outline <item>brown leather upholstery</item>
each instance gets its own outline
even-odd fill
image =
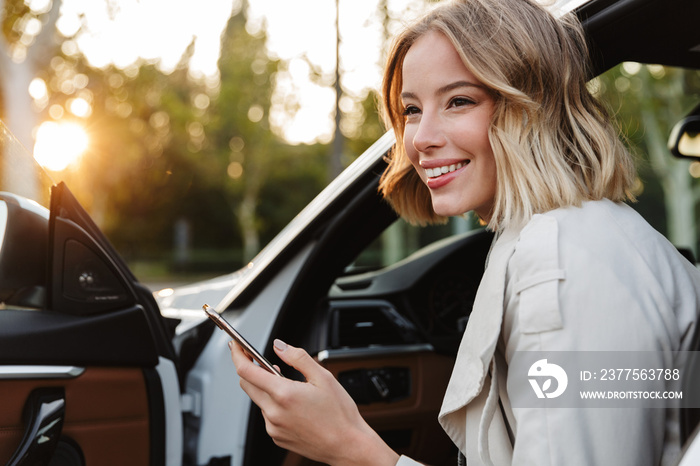
[[[87,465],[118,466],[149,466],[149,412],[146,388],[142,370],[138,368],[89,368],[76,379],[55,380],[0,380],[0,464],[4,464],[9,460],[20,441],[23,433],[22,411],[27,398],[33,389],[43,387],[64,386],[66,394],[66,417],[62,433],[79,444],[83,452]]]

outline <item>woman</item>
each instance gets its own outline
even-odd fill
[[[658,366],[673,360],[676,351],[687,349],[700,304],[698,272],[668,242],[622,201],[627,200],[635,175],[631,157],[620,142],[606,114],[586,88],[586,49],[581,29],[572,16],[560,20],[530,0],[462,0],[439,6],[397,38],[386,68],[383,88],[386,119],[397,134],[397,143],[379,188],[401,216],[419,225],[474,211],[496,236],[442,406],[439,421],[471,465],[491,464],[580,465],[651,465],[672,459],[679,452],[676,411],[668,409],[550,409],[514,406],[520,395],[508,374],[513,356],[522,351],[649,351],[659,355]],[[369,428],[342,387],[302,350],[275,340],[275,350],[282,360],[305,375],[308,383],[280,382],[251,363],[235,344],[231,351],[244,389],[262,409],[268,431],[278,445],[330,464],[412,464],[408,458],[400,458]]]

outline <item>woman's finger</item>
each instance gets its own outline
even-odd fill
[[[238,376],[265,391],[269,391],[273,387],[275,382],[279,382],[280,377],[273,374],[254,363],[248,354],[234,341],[230,341],[229,345],[231,352],[233,362],[236,367]]]
[[[312,358],[304,349],[291,346],[276,338],[273,345],[275,352],[283,362],[299,371],[305,377],[307,381],[315,385],[319,381],[326,377],[327,371]]]

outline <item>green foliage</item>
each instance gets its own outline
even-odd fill
[[[632,144],[644,152],[648,149],[645,137],[645,129],[640,117],[645,110],[653,112],[660,130],[667,135],[673,125],[697,104],[697,95],[700,90],[700,78],[697,71],[659,66],[650,66],[627,63],[613,68],[598,78],[599,92],[615,114],[623,132]]]
[[[305,207],[322,188],[325,180],[328,149],[327,145],[315,144],[315,145],[286,146],[286,157],[270,167],[267,182],[262,186],[258,211],[261,221],[259,225],[262,244],[266,244],[282,229],[286,226],[293,217]]]
[[[296,147],[285,143],[272,133],[268,120],[278,61],[267,58],[264,35],[252,36],[245,31],[245,14],[240,14],[231,18],[224,37],[219,65],[221,84],[219,95],[209,110],[210,122],[207,127],[214,157],[218,162],[217,169],[220,187],[226,195],[244,241],[243,247],[248,258],[275,235],[305,205],[321,190],[324,170],[319,170],[318,147]]]
[[[667,139],[673,125],[687,114],[698,104],[700,89],[700,75],[698,71],[652,65],[642,65],[634,63],[625,63],[614,68],[595,80],[592,85],[607,103],[614,114],[617,122],[631,149],[638,157],[640,188],[639,202],[635,206],[657,229],[674,240],[682,243],[693,242],[692,247],[698,241],[680,238],[689,227],[682,222],[690,217],[696,217],[692,209],[682,209],[689,197],[692,205],[698,199],[692,188],[693,184],[697,185],[688,172],[688,161],[673,158],[666,147]]]
[[[379,97],[373,92],[369,92],[365,98],[360,102],[361,118],[360,129],[355,137],[347,138],[346,141],[348,152],[356,156],[361,154],[375,142],[380,137],[384,134],[385,130],[378,111],[379,101]]]

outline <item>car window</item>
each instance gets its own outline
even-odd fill
[[[593,91],[606,103],[613,114],[628,145],[637,158],[638,176],[635,191],[638,201],[631,205],[675,245],[685,252],[691,251],[697,258],[698,247],[697,208],[700,192],[697,180],[700,176],[700,162],[672,157],[668,147],[668,140],[672,127],[700,103],[700,71],[656,65],[649,65],[632,62],[624,62],[590,82]]]
[[[351,265],[346,268],[346,273],[351,274],[380,269],[393,264],[409,256],[420,249],[436,241],[453,235],[483,228],[474,215],[470,214],[463,217],[450,218],[447,224],[422,226],[412,225],[401,219],[397,220],[366,248],[361,253]]]

